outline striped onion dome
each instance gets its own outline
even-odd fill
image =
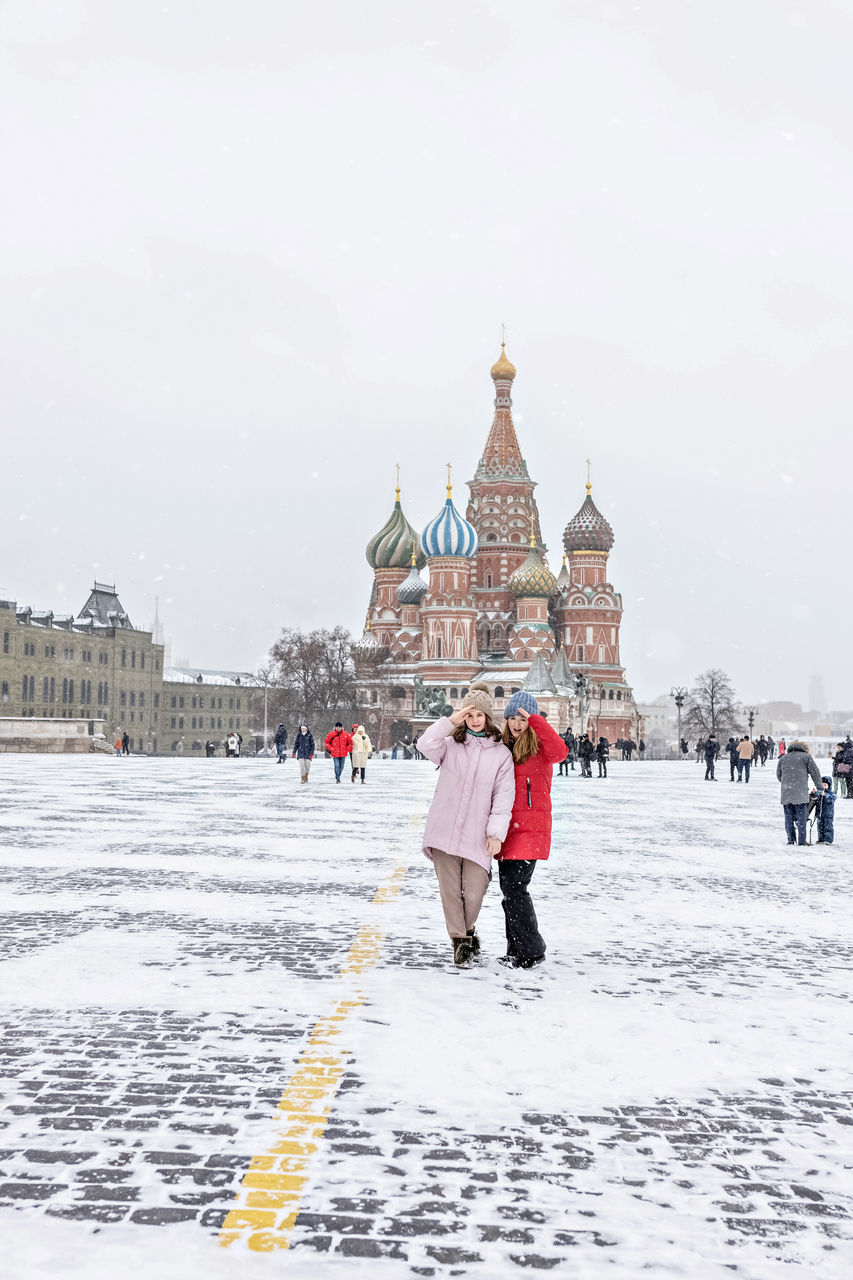
[[[557,581],[552,572],[532,547],[524,562],[510,575],[507,586],[518,597],[538,597],[549,598],[558,592]]]
[[[399,499],[399,489],[395,505],[389,518],[380,530],[371,539],[366,548],[366,558],[372,569],[393,568],[404,569],[410,565],[413,542],[417,547],[417,566],[422,568],[425,563],[423,552],[418,544],[417,533],[404,516]]]
[[[448,495],[444,506],[437,516],[425,527],[421,536],[422,546],[428,558],[439,557],[473,557],[478,547],[478,536],[473,526],[459,515],[454,506],[450,494],[450,487],[448,484]]]
[[[402,605],[419,605],[428,590],[428,585],[420,576],[417,566],[413,563],[408,576],[396,589],[397,598]]]
[[[583,550],[609,552],[613,546],[614,538],[612,529],[608,522],[598,509],[593,501],[588,487],[587,495],[580,509],[568,523],[563,533],[563,543],[567,553]]]

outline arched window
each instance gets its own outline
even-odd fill
[[[458,690],[451,686],[449,695],[452,700],[458,697]]]
[[[54,703],[55,699],[55,677],[51,676],[50,678],[49,691],[49,699],[50,703]]]
[[[505,694],[504,688],[501,686],[497,686],[494,691],[494,698],[504,698]]]
[[[441,638],[439,635],[436,640],[436,654],[437,658],[441,658],[442,654],[442,645]]]
[[[486,588],[491,589],[493,584],[492,581],[492,574],[487,572],[486,577]]]
[[[613,700],[614,698],[614,690],[610,688],[608,695],[608,700]]]
[[[68,700],[68,679],[64,677],[63,681],[62,698],[62,703],[66,704]]]
[[[46,703],[48,701],[49,691],[49,680],[46,675],[43,679],[43,688],[42,701]]]

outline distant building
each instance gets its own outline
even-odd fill
[[[488,682],[499,713],[513,690],[524,687],[535,693],[558,729],[571,726],[613,739],[637,736],[642,730],[618,650],[623,601],[608,580],[608,557],[614,541],[612,529],[593,501],[589,481],[585,501],[565,527],[563,564],[558,577],[548,567],[532,480],[520,449],[511,412],[511,388],[517,372],[503,349],[491,372],[495,393],[493,422],[472,481],[465,517],[454,506],[449,476],[445,504],[419,535],[402,514],[399,486],[393,512],[365,549],[373,580],[361,653],[374,649],[382,657],[372,687],[362,691],[370,727],[382,745],[417,731],[448,706],[458,706],[473,680]],[[419,574],[427,566],[428,582]]]
[[[182,739],[186,754],[203,754],[205,740],[219,741],[233,727],[247,739],[244,748],[252,743],[255,683],[250,673],[163,669],[164,648],[149,631],[134,627],[113,585],[96,582],[78,615],[61,615],[17,605],[13,600],[0,600],[0,717],[104,721],[107,737],[127,732],[133,753],[168,754]]]

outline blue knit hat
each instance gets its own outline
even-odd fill
[[[537,714],[539,710],[537,701],[533,695],[526,691],[522,690],[512,694],[507,703],[504,710],[504,718],[507,719],[517,714],[518,708],[525,710],[529,714]]]

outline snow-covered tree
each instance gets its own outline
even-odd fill
[[[720,740],[738,731],[739,717],[737,698],[731,682],[726,673],[716,668],[711,668],[697,676],[684,710],[683,724],[687,729],[699,732],[704,740],[713,733]]]

